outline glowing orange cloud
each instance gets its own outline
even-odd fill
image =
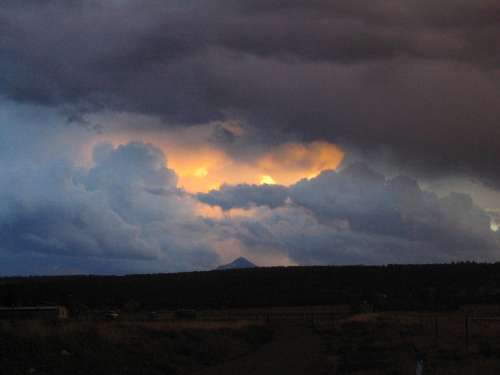
[[[169,151],[169,166],[176,171],[179,176],[179,185],[191,192],[204,192],[218,187],[225,183],[230,184],[246,183],[251,184],[275,184],[290,185],[304,178],[311,178],[316,176],[324,170],[337,168],[343,159],[344,153],[335,145],[325,142],[314,142],[306,144],[293,143],[285,144],[265,153],[254,160],[248,161],[236,160],[220,150],[207,146],[196,151],[190,150],[179,150],[175,152]]]
[[[257,168],[262,171],[265,175],[269,176],[277,183],[285,185],[289,185],[294,183],[303,178],[311,178],[317,176],[321,171],[330,169],[335,170],[343,160],[344,154],[337,146],[327,142],[313,142],[311,143],[290,143],[282,145],[262,156],[257,163]]]
[[[115,146],[133,141],[141,141],[152,144],[163,150],[166,156],[167,166],[175,171],[179,178],[179,186],[192,193],[203,192],[218,188],[223,184],[275,184],[290,185],[304,178],[311,178],[328,169],[336,170],[345,155],[340,148],[333,144],[322,141],[307,143],[286,143],[261,153],[250,159],[243,160],[235,158],[212,142],[207,141],[206,129],[189,129],[155,132],[114,132],[108,135],[97,136],[93,143],[89,145],[82,159],[85,165],[91,165],[91,151],[93,144],[100,142],[109,142]]]

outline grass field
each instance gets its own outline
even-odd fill
[[[174,319],[105,321],[99,320],[54,322],[32,321],[0,322],[0,374],[144,374],[148,375],[165,374],[275,374],[284,369],[289,374],[321,375],[334,374],[376,375],[415,374],[417,358],[424,358],[425,374],[500,374],[500,320],[494,317],[466,317],[463,312],[439,313],[393,312],[346,314],[335,308],[294,308],[253,309],[206,314],[194,319]]]
[[[0,322],[0,374],[7,374],[147,374],[182,374],[226,361],[249,353],[271,339],[271,331],[266,327],[244,322],[179,322],[175,324],[171,322],[67,322],[63,323],[34,321],[21,321],[17,322]]]
[[[417,356],[425,358],[425,374],[500,374],[500,320],[471,320],[466,323],[464,314],[453,313],[436,315],[430,314],[405,313],[361,314],[337,321],[334,326],[318,322],[315,327],[325,340],[327,357],[330,364],[330,371],[334,374],[415,374]],[[467,339],[467,328],[469,332]]]

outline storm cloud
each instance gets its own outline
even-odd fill
[[[498,260],[499,236],[494,230],[499,224],[500,152],[500,3],[495,0],[418,1],[278,0],[205,1],[157,0],[3,0],[0,5],[0,235],[0,273],[155,272],[211,268],[232,255],[254,256],[263,264],[316,264],[434,262],[461,260]],[[254,185],[275,182],[283,185]]]
[[[500,51],[500,5],[495,0],[434,2],[407,0],[400,2],[381,0],[368,4],[360,1],[225,1],[122,1],[61,0],[4,2],[0,6],[0,91],[13,100],[47,105],[72,113],[86,114],[104,110],[135,112],[161,117],[167,124],[190,124],[221,120],[237,120],[257,128],[309,140],[324,139],[352,148],[370,158],[382,148],[391,149],[399,166],[426,175],[463,173],[481,178],[488,183],[497,184],[500,143],[497,123],[500,116]]]
[[[459,261],[465,258],[488,260],[498,259],[499,235],[490,229],[492,218],[487,212],[477,206],[467,194],[453,193],[439,198],[435,193],[422,190],[416,180],[401,175],[389,179],[362,164],[355,164],[339,172],[325,171],[316,178],[301,181],[288,189],[286,201],[281,198],[266,202],[260,199],[261,194],[266,194],[267,187],[254,186],[251,195],[245,187],[246,194],[238,195],[239,186],[215,191],[201,197],[205,201],[229,209],[229,201],[235,208],[252,206],[248,197],[255,197],[253,204],[255,214],[226,221],[225,225],[250,249],[262,249],[259,251],[282,251],[294,261],[300,264],[323,264],[340,263],[359,264],[442,262]]]
[[[200,201],[213,206],[219,206],[225,210],[236,208],[249,208],[253,206],[267,206],[273,208],[284,205],[288,195],[286,187],[277,185],[255,185],[241,184],[236,186],[224,185],[217,189],[212,190],[208,193],[201,193],[196,195]]]
[[[164,153],[152,145],[136,142],[115,148],[107,143],[94,146],[93,165],[89,168],[78,167],[69,156],[42,158],[46,150],[36,151],[35,144],[40,143],[53,145],[52,134],[47,138],[42,137],[30,142],[33,152],[25,158],[14,154],[26,152],[21,148],[10,152],[10,159],[2,158],[0,162],[2,177],[0,184],[0,255],[3,261],[0,266],[0,274],[104,273],[161,272],[212,268],[219,263],[213,244],[207,242],[209,226],[196,214],[196,202],[176,187],[176,173],[167,168]],[[23,124],[24,131],[31,129]],[[17,133],[11,129],[11,134]]]
[[[316,177],[302,180],[289,186],[271,185],[224,185],[207,193],[193,195],[179,187],[176,172],[169,167],[168,154],[153,145],[141,142],[131,142],[116,146],[101,142],[94,146],[90,165],[77,164],[79,151],[86,143],[89,132],[79,127],[69,127],[55,117],[38,113],[38,122],[31,123],[25,118],[33,115],[23,106],[15,115],[3,112],[2,119],[7,125],[0,130],[0,167],[3,177],[0,181],[0,274],[120,273],[180,271],[212,268],[226,260],[243,254],[263,265],[289,264],[370,264],[439,262],[469,260],[498,261],[499,236],[489,226],[498,220],[496,213],[479,208],[469,195],[454,193],[440,195],[422,188],[416,179],[403,176],[386,176],[360,162],[336,171],[326,170]]]

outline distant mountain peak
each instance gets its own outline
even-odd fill
[[[247,259],[243,257],[240,257],[227,264],[221,265],[216,269],[218,270],[235,269],[256,268],[257,266],[253,263],[251,262]]]

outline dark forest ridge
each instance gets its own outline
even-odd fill
[[[268,306],[319,305],[369,302],[390,309],[439,309],[456,308],[465,303],[500,303],[500,264],[458,263],[451,264],[367,266],[323,266],[255,268],[234,270],[142,275],[110,276],[68,276],[12,277],[0,279],[0,305],[31,305],[53,303],[68,305],[83,305],[90,308],[117,307],[133,302],[147,309],[204,308],[216,308]]]

